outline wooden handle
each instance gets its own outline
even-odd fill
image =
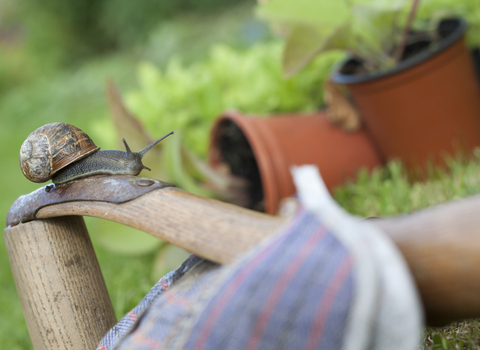
[[[35,349],[94,349],[105,334],[116,322],[113,309],[100,268],[82,217],[65,217],[43,220],[38,220],[4,229],[4,236],[8,255],[30,336]]]
[[[215,200],[198,196],[173,187],[169,187],[151,192],[131,201],[121,204],[116,204],[104,202],[70,202],[44,207],[37,212],[37,218],[45,218],[69,215],[93,216],[121,223],[141,230],[214,262],[221,263],[231,262],[237,256],[276,232],[287,219],[271,216]]]
[[[390,236],[399,248],[407,262],[419,288],[429,324],[436,325],[444,324],[454,320],[477,317],[480,315],[480,196],[475,196],[461,201],[453,202],[402,217],[383,220],[373,220],[375,224]]]

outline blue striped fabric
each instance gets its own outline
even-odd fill
[[[186,259],[180,267],[175,270],[170,272],[161,278],[151,289],[135,308],[133,309],[118,322],[104,337],[98,345],[97,350],[109,350],[114,348],[115,344],[131,330],[138,318],[151,304],[157,297],[165,292],[193,266],[203,260],[195,255],[193,255]]]
[[[353,272],[354,258],[336,236],[312,214],[301,209],[288,227],[235,263],[210,270],[182,286],[181,279],[178,286],[160,295],[155,299],[135,326],[119,344],[118,349],[158,349],[162,348],[207,349],[340,349],[355,288]]]
[[[342,331],[346,323],[353,284],[351,272],[352,266],[352,258],[337,238],[311,214],[303,212],[296,221],[277,239],[264,247],[253,256],[240,264],[208,303],[196,322],[186,343],[186,349],[315,349],[320,348],[339,349],[342,339]]]

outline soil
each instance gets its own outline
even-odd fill
[[[417,32],[413,31],[409,33],[407,44],[403,53],[401,62],[430,49],[435,46],[438,42],[452,34],[458,26],[458,21],[454,19],[451,20],[447,19],[440,22],[438,27],[435,33],[427,32]],[[358,59],[354,59],[343,67],[342,72],[344,74],[363,74],[368,72],[364,66],[362,60]]]
[[[472,56],[473,60],[475,69],[479,84],[480,84],[480,48],[476,48],[471,51]]]
[[[224,120],[219,126],[217,143],[221,154],[221,161],[229,166],[231,173],[236,176],[243,178],[248,182],[248,187],[247,191],[249,199],[247,208],[259,211],[264,211],[264,197],[259,169],[253,152],[248,141],[239,127],[233,122],[229,120]]]

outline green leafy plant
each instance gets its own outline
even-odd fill
[[[480,2],[476,0],[464,0],[460,1],[452,0],[422,0],[415,17],[420,21],[424,21],[430,18],[436,19],[457,16],[463,17],[467,22],[469,26],[466,34],[467,44],[471,47],[480,47]]]
[[[316,109],[324,103],[321,91],[321,83],[327,78],[330,67],[339,56],[334,54],[317,61],[310,67],[306,73],[285,81],[282,75],[279,57],[282,49],[280,42],[265,44],[258,44],[245,51],[241,52],[222,45],[213,47],[208,58],[202,62],[184,66],[178,57],[173,57],[164,71],[146,61],[138,66],[139,88],[126,93],[126,104],[146,125],[149,130],[156,132],[173,129],[183,131],[185,144],[200,157],[206,154],[211,123],[222,112],[229,109],[238,109],[245,113],[266,114],[274,112],[307,111]]]
[[[321,1],[303,0],[294,3],[286,0],[273,0],[266,2],[260,3],[257,12],[260,17],[280,26],[286,37],[285,49],[283,55],[283,70],[289,76],[295,73],[302,68],[316,56],[331,50],[343,50],[354,56],[365,58],[371,69],[380,69],[394,65],[393,49],[399,38],[399,30],[404,23],[402,14],[406,1],[400,0],[370,2],[370,3],[354,1]]]
[[[223,199],[233,197],[227,193],[232,190],[231,181],[225,181],[225,177],[211,171],[204,161],[207,151],[211,124],[225,110],[236,109],[246,113],[264,114],[314,110],[323,105],[322,86],[334,61],[339,57],[337,53],[327,55],[316,61],[304,72],[291,79],[285,80],[282,75],[280,61],[281,43],[275,42],[266,44],[258,44],[245,51],[237,51],[222,45],[213,47],[208,58],[200,63],[184,66],[178,58],[172,58],[164,71],[147,62],[142,63],[138,70],[139,88],[127,93],[125,99],[126,106],[141,122],[150,135],[158,135],[174,129],[175,137],[169,143],[165,143],[160,161],[164,170],[162,179],[174,181],[178,186],[194,193]]]
[[[478,32],[480,21],[480,4],[472,0],[460,3],[453,0],[427,0],[425,5],[417,0],[410,1],[402,0],[329,0],[325,1],[301,0],[293,2],[286,0],[271,0],[262,2],[258,5],[257,14],[277,27],[286,38],[285,49],[283,53],[283,69],[286,76],[291,76],[305,66],[315,57],[331,50],[339,50],[361,59],[367,71],[373,71],[387,69],[395,65],[401,58],[406,38],[411,28],[428,33],[433,31],[437,22],[443,16],[464,15],[470,20],[473,30]],[[418,11],[421,15],[415,16]]]

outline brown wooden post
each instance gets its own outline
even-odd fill
[[[103,336],[116,322],[114,312],[94,250],[82,217],[67,216],[67,217],[37,220],[4,229],[4,237],[11,266],[30,336],[35,349],[94,349]]]

